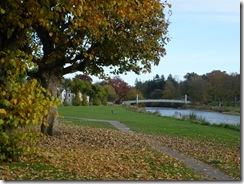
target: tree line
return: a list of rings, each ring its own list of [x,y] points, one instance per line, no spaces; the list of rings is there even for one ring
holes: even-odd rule
[[[163,76],[156,75],[153,79],[143,82],[136,80],[135,84],[135,88],[141,91],[144,98],[155,99],[182,99],[186,95],[191,99],[188,99],[194,103],[207,104],[211,102],[218,102],[219,104],[223,103],[240,101],[240,74],[234,73],[228,75],[225,71],[215,70],[207,74],[199,75],[193,72],[185,75],[183,81],[178,81],[173,78],[171,74],[167,77],[167,79]]]
[[[77,106],[81,105],[85,106],[89,105],[107,105],[109,101],[116,104],[120,104],[123,100],[132,99],[137,94],[141,92],[130,86],[118,76],[115,77],[111,79],[106,80],[102,80],[104,81],[93,84],[92,83],[92,79],[90,76],[86,75],[76,75],[73,79],[65,78],[67,79],[63,78],[60,82],[60,87],[64,88],[66,91],[71,90],[72,93],[74,93],[74,98],[72,102],[72,104]],[[88,104],[87,100],[87,96],[89,96],[89,98],[90,104]],[[65,98],[63,104],[67,105]],[[82,99],[80,98],[80,94],[82,94]]]
[[[123,101],[130,100],[135,100],[138,94],[139,99],[184,99],[185,94],[192,103],[203,104],[207,104],[215,102],[215,103],[228,105],[240,101],[240,74],[234,73],[228,75],[225,71],[215,70],[211,72],[203,75],[199,75],[193,72],[185,75],[183,81],[179,81],[170,75],[165,79],[164,75],[156,75],[153,79],[142,82],[136,79],[135,86],[130,86],[118,76],[92,85],[92,80],[89,76],[83,75],[76,75],[74,79],[65,79],[65,81],[69,83],[70,90],[78,96],[77,92],[81,92],[82,94],[90,96],[93,105],[107,104],[107,102],[112,102],[120,105]],[[75,100],[73,105],[82,105],[82,102],[78,102]]]

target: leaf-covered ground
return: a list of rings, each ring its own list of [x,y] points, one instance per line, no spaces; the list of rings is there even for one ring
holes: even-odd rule
[[[217,168],[224,173],[231,176],[236,179],[240,181],[240,163],[241,165],[240,156],[240,145],[235,145],[227,147],[226,147],[224,143],[222,145],[218,143],[217,143],[213,140],[212,142],[206,141],[200,141],[181,138],[176,137],[164,136],[155,136],[150,135],[149,137],[147,134],[147,137],[157,141],[161,146],[167,146],[171,148],[179,151],[185,154],[198,160],[200,160],[216,168]]]
[[[2,163],[0,167],[0,179],[7,180],[202,180],[206,179],[191,171],[181,163],[174,159],[166,155],[153,150],[147,143],[146,139],[142,135],[125,133],[116,130],[97,128],[87,128],[71,125],[57,125],[55,129],[62,133],[44,139],[40,139],[38,145],[40,152],[36,154],[32,154],[21,157],[20,161],[15,163]]]

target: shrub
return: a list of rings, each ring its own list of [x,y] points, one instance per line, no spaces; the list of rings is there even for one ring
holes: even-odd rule
[[[37,80],[30,80],[28,81],[24,80],[27,68],[32,66],[30,62],[31,57],[20,51],[12,52],[8,50],[8,53],[0,52],[0,101],[0,161],[13,161],[18,160],[18,157],[27,152],[35,150],[36,137],[42,134],[41,133],[32,131],[32,126],[37,125],[45,124],[47,115],[48,115],[50,107],[56,107],[60,102],[59,100],[51,96],[45,89],[41,87]]]
[[[99,106],[100,104],[100,99],[99,98],[95,96],[93,99],[93,103],[92,101],[93,105]]]
[[[88,106],[89,104],[86,94],[85,96],[83,93],[82,98],[82,106]]]
[[[78,94],[75,94],[75,96],[72,102],[73,105],[76,106],[80,106],[82,103],[80,98]]]

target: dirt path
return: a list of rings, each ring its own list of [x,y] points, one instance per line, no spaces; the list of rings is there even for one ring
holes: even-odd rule
[[[182,162],[193,170],[193,171],[202,175],[210,180],[215,180],[230,181],[234,181],[234,179],[224,174],[218,170],[214,168],[209,165],[195,159],[187,156],[177,151],[165,146],[160,146],[157,141],[156,141],[152,139],[148,139],[148,143],[155,149],[176,159]],[[109,123],[115,127],[116,128],[123,132],[134,133],[130,128],[118,121],[112,120],[101,120],[95,119],[81,118],[65,117],[65,119],[69,119],[80,120],[98,122],[104,122]]]

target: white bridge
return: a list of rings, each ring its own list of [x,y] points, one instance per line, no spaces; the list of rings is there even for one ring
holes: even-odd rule
[[[140,100],[139,101],[138,96],[137,94],[137,98],[136,100],[124,101],[123,100],[123,104],[128,105],[132,104],[145,103],[153,103],[157,102],[156,103],[160,102],[165,103],[181,103],[188,104],[192,102],[187,100],[187,95],[185,95],[185,99],[184,100],[168,99],[146,99]]]

